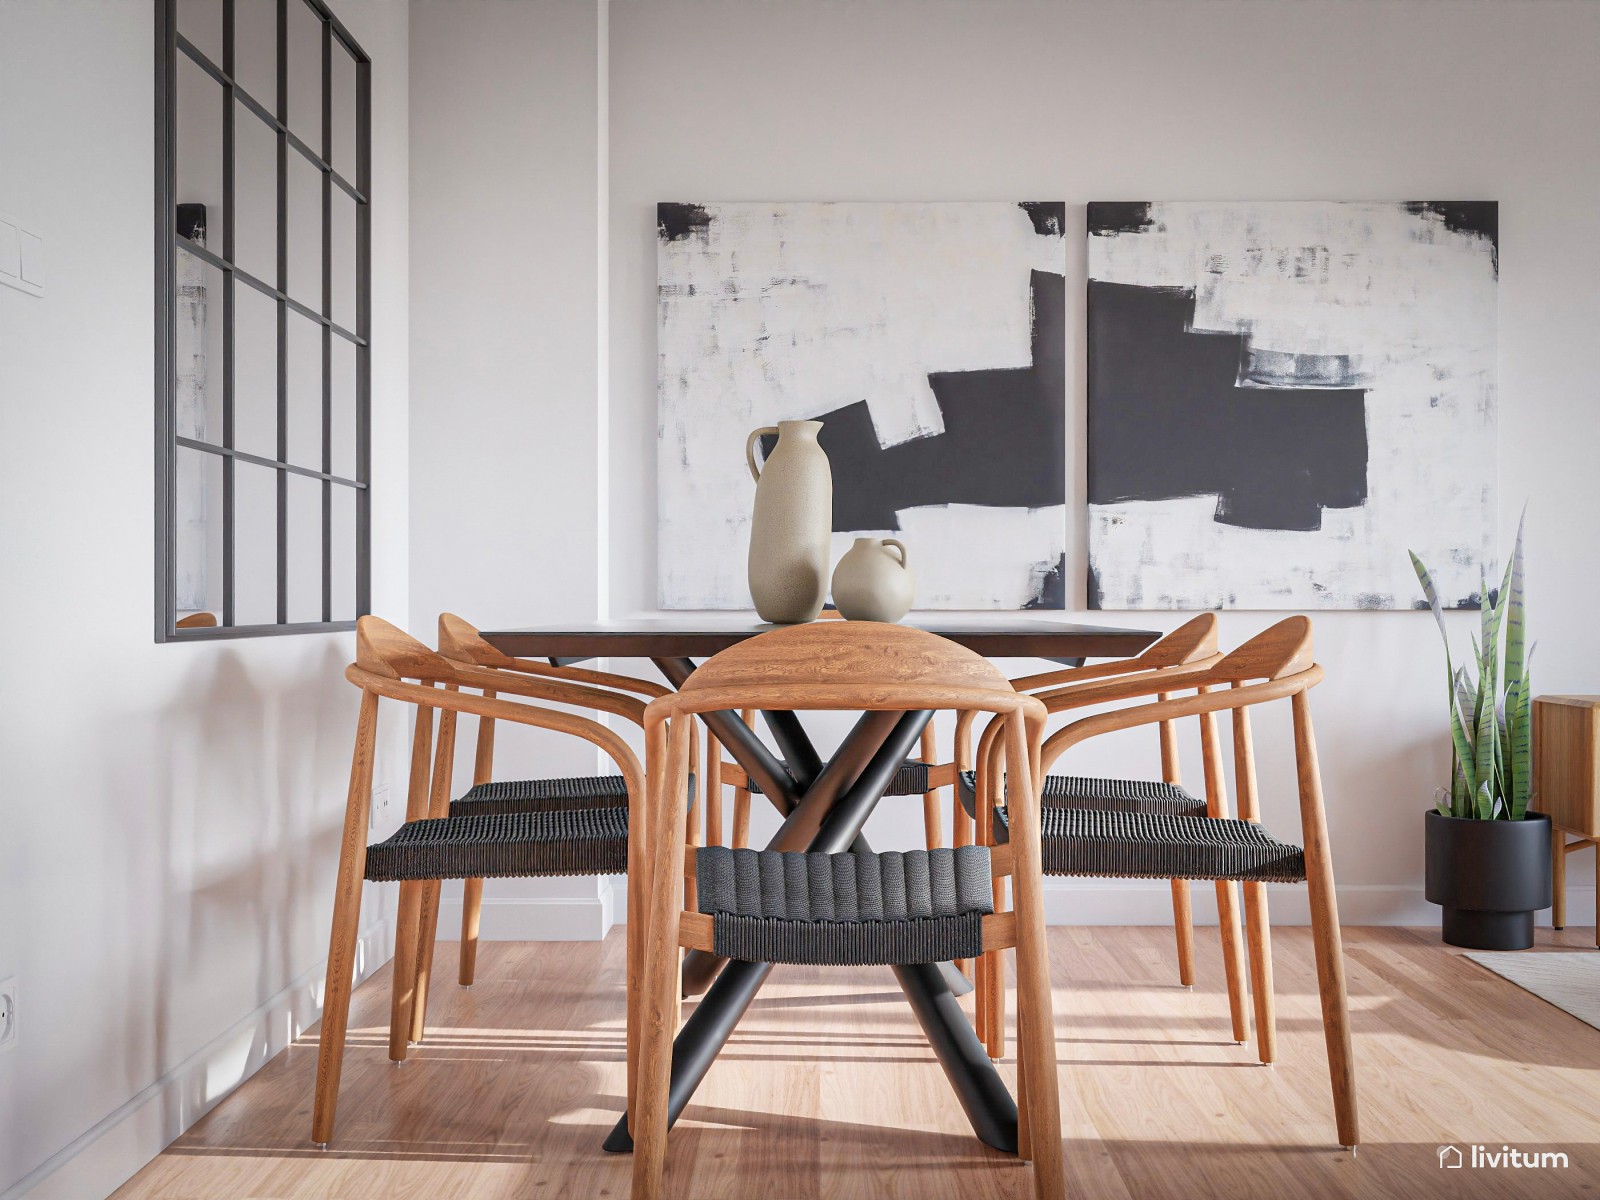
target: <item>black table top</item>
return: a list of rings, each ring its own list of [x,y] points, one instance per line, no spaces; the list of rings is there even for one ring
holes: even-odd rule
[[[604,657],[678,658],[709,656],[775,627],[737,615],[683,614],[658,617],[545,625],[521,629],[486,631],[481,636],[502,651],[516,657],[569,659]],[[901,623],[938,634],[989,658],[1030,657],[1050,659],[1121,658],[1136,655],[1162,635],[1153,631],[1080,624],[1057,619],[1004,614],[994,616],[923,613]]]

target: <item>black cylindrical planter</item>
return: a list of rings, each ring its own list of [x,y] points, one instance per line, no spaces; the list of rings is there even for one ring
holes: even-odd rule
[[[1531,813],[1522,821],[1455,818],[1431,810],[1426,813],[1426,899],[1443,907],[1442,935],[1447,944],[1482,950],[1520,950],[1533,946],[1534,913],[1552,904],[1551,861],[1552,828],[1549,816]]]

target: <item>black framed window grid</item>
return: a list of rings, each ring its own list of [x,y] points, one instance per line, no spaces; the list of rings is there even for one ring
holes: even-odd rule
[[[345,630],[370,609],[371,60],[322,0],[156,0],[156,641],[174,641]],[[216,155],[216,176],[202,189],[213,202],[202,210],[185,193],[178,168],[198,126]],[[271,213],[276,253],[245,263],[236,233],[241,194],[254,214]],[[275,351],[275,386],[268,388],[262,341],[254,341],[255,361],[241,365],[238,330],[241,303],[276,326],[264,343]],[[241,145],[248,140],[274,164],[273,180],[240,179]],[[270,104],[243,85],[240,69],[247,55],[255,65],[256,87],[271,78]],[[212,377],[209,351],[220,351],[220,375]],[[336,71],[347,103],[336,109]],[[336,263],[335,228],[343,235]],[[191,213],[180,229],[180,205]]]

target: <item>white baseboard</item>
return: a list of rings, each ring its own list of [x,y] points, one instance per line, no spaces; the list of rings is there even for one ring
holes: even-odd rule
[[[598,897],[483,897],[479,933],[480,941],[595,941],[603,939],[613,924],[614,900],[612,890],[602,885]],[[443,898],[440,906],[439,937],[443,940],[454,940],[459,937],[462,903],[458,896]]]
[[[320,1018],[326,962],[313,967],[217,1038],[162,1076],[0,1194],[2,1200],[89,1200],[111,1194]],[[364,980],[391,958],[393,933],[386,916],[362,931],[357,951],[357,981]]]
[[[1047,924],[1064,926],[1167,925],[1172,918],[1170,885],[1162,881],[1052,878],[1044,880],[1044,898]],[[1336,888],[1341,925],[1436,926],[1441,909],[1426,901],[1422,886],[1344,885]],[[1273,925],[1309,925],[1309,904],[1305,885],[1270,885],[1268,908]],[[1190,884],[1194,921],[1202,925],[1216,925],[1215,888],[1209,884]],[[1573,886],[1567,892],[1568,915],[1574,924],[1589,924],[1594,910],[1595,888]],[[617,879],[611,884],[616,923],[624,923],[626,912],[626,880]],[[1541,926],[1550,925],[1548,909],[1536,918]]]
[[[1046,879],[1043,887],[1048,925],[1161,925],[1171,922],[1171,885],[1158,881],[1142,881]],[[1340,922],[1347,926],[1430,926],[1439,924],[1440,909],[1426,900],[1422,886],[1343,885],[1336,888]],[[1310,924],[1309,901],[1305,885],[1269,885],[1269,913],[1273,925],[1292,926]],[[1216,925],[1215,887],[1198,881],[1190,887],[1195,923],[1205,925]],[[1592,917],[1595,889],[1574,887],[1568,889],[1568,910],[1576,924],[1586,924]],[[1538,915],[1538,925],[1549,926],[1549,909]]]

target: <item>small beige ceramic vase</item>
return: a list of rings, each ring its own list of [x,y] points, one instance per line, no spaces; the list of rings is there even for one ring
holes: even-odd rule
[[[817,439],[823,423],[816,421],[785,421],[774,427],[757,429],[748,436],[746,448],[747,465],[756,483],[748,561],[748,582],[757,613],[764,622],[783,624],[810,622],[818,617],[826,595],[832,524],[832,481],[830,464]],[[763,466],[757,463],[756,452],[759,438],[776,433],[778,442]]]
[[[835,568],[832,579],[832,597],[841,615],[850,620],[893,623],[899,621],[911,608],[914,596],[914,575],[908,564],[906,548],[897,539],[857,538]]]

